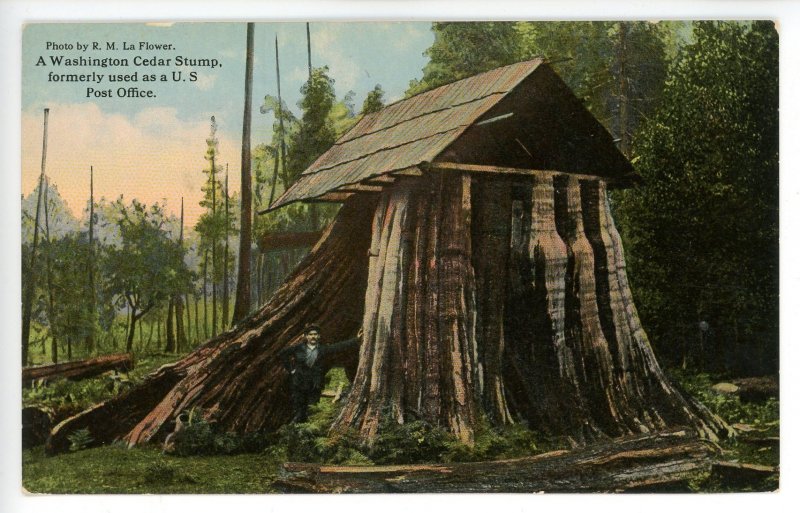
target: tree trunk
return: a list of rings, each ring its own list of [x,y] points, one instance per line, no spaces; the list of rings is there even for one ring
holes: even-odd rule
[[[250,265],[252,234],[252,201],[251,178],[251,113],[254,46],[254,23],[248,23],[246,41],[245,84],[245,97],[243,117],[241,164],[241,202],[239,264],[237,276],[237,284],[232,323],[237,324],[247,317],[251,309],[250,276]]]
[[[474,283],[470,257],[470,181],[468,176],[439,174],[433,178],[434,188],[427,181],[407,180],[384,190],[373,220],[368,280],[359,365],[351,391],[333,428],[336,433],[356,429],[365,441],[372,442],[383,420],[402,423],[408,418],[420,418],[449,430],[465,443],[473,443],[477,410],[475,367]]]
[[[186,329],[185,331],[186,335],[185,339],[187,344],[188,344],[191,338],[192,329],[191,312],[191,308],[189,299],[190,297],[188,293],[185,293],[183,297],[186,307],[185,312],[186,310]],[[184,350],[187,346],[184,346]]]
[[[207,288],[208,280],[208,250],[206,250],[204,254],[203,275],[203,327],[205,338],[209,339],[208,324],[208,307],[207,300],[208,292]]]
[[[126,344],[126,352],[130,354],[133,350],[133,343],[135,328],[135,324],[137,319],[135,314],[136,312],[135,308],[131,308],[130,316],[130,320],[128,330],[128,334]]]
[[[570,438],[574,445],[686,426],[712,441],[731,432],[729,427],[697,402],[681,396],[662,373],[641,326],[628,283],[619,235],[612,221],[604,182],[545,172],[511,179],[511,185],[476,180],[474,192],[470,176],[451,170],[400,179],[379,194],[355,196],[344,206],[324,237],[261,310],[172,365],[163,367],[134,389],[62,423],[54,431],[47,451],[56,453],[68,447],[67,434],[88,426],[97,444],[122,438],[132,445],[165,435],[166,427],[180,412],[197,406],[223,430],[241,432],[275,429],[290,419],[288,379],[276,355],[298,339],[306,324],[319,323],[326,341],[350,337],[361,326],[364,332],[351,391],[331,429],[335,435],[353,431],[369,443],[385,424],[421,419],[447,430],[470,445],[485,408],[497,425],[514,420],[545,434]],[[349,362],[342,360],[352,374],[354,361]]]
[[[175,353],[176,349],[176,342],[175,340],[173,316],[175,308],[174,307],[174,299],[171,298],[168,303],[166,321],[166,344],[164,350],[167,353]]]
[[[199,304],[199,299],[196,293],[192,295],[194,300],[195,322],[195,327],[196,343],[201,340],[200,335],[200,327]]]
[[[132,445],[166,436],[167,426],[182,411],[196,407],[215,419],[219,428],[227,431],[250,432],[276,429],[291,419],[288,378],[277,356],[283,348],[299,341],[304,327],[309,323],[320,324],[325,341],[338,341],[357,333],[363,314],[364,291],[366,286],[370,215],[374,208],[374,200],[368,196],[354,198],[344,206],[324,237],[265,305],[230,331],[210,340],[176,363],[164,366],[127,393],[100,404],[64,421],[54,429],[47,446],[48,453],[52,454],[69,450],[68,435],[78,429],[89,428],[95,446],[121,439]],[[354,368],[357,354],[342,354],[333,364]]]
[[[176,331],[176,352],[179,353],[185,349],[186,345],[186,336],[184,327],[183,306],[182,298],[180,294],[176,294],[174,297],[175,321]]]

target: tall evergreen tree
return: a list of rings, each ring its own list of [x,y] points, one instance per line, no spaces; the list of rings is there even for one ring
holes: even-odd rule
[[[335,103],[334,80],[328,76],[328,67],[312,69],[311,79],[301,88],[302,98],[298,105],[302,110],[302,115],[299,130],[291,135],[286,160],[288,179],[289,183],[294,182],[300,174],[320,155],[329,149],[336,140],[336,134],[330,116]]]
[[[633,151],[646,186],[618,195],[616,205],[628,252],[631,277],[645,325],[665,357],[682,358],[688,352],[697,364],[747,373],[760,373],[777,370],[778,302],[778,38],[773,23],[701,22],[694,25],[695,41],[684,50],[669,71],[662,106],[646,127]]]
[[[442,22],[431,24],[435,39],[433,44],[425,53],[430,59],[424,68],[422,80],[412,80],[406,93],[409,96],[467,77],[520,60],[520,35],[515,29],[515,23],[511,22]]]

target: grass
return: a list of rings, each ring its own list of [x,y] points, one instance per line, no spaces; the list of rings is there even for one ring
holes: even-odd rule
[[[260,449],[256,453],[190,455],[181,457],[162,454],[160,447],[151,446],[129,449],[117,444],[50,457],[45,456],[42,447],[23,451],[23,486],[31,493],[273,493],[272,485],[284,461],[306,461],[363,465],[417,462],[443,462],[474,461],[519,457],[555,449],[557,441],[541,439],[533,432],[518,426],[503,430],[491,429],[483,422],[476,433],[476,443],[472,448],[460,444],[446,433],[420,421],[409,421],[403,426],[385,428],[372,448],[361,445],[352,437],[328,438],[328,429],[335,417],[337,408],[328,397],[312,408],[312,415],[307,423],[286,426],[266,443],[253,444]],[[778,400],[771,399],[764,403],[742,403],[738,397],[718,394],[710,390],[716,378],[705,374],[680,373],[673,376],[681,387],[731,423],[752,425],[760,436],[777,436],[779,431]],[[776,466],[779,462],[779,447],[754,445],[741,439],[722,442],[722,460]],[[117,393],[105,387],[100,391],[96,382],[104,383],[102,378],[77,383],[59,382],[48,386],[37,393],[58,402],[61,393],[72,394],[77,405]],[[773,490],[778,487],[775,479],[757,487],[732,489],[705,477],[691,484],[694,491],[715,492]],[[129,379],[134,382],[173,358],[159,356],[140,359]],[[327,377],[327,390],[336,390],[348,382],[341,369],[333,369]]]
[[[33,493],[54,493],[58,494],[141,493],[171,494],[176,493],[273,493],[271,485],[278,473],[281,462],[269,454],[244,454],[228,456],[210,456],[174,457],[162,455],[160,448],[148,447],[130,449],[114,445],[50,457],[45,457],[42,447],[23,451],[22,471],[23,485],[26,490]]]

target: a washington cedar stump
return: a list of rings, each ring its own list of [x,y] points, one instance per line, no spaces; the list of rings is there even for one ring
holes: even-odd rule
[[[345,365],[354,381],[332,431],[356,430],[366,442],[372,440],[382,423],[424,419],[470,444],[482,415],[495,424],[522,422],[543,433],[570,437],[576,443],[685,426],[712,440],[729,432],[726,424],[672,386],[660,368],[638,318],[626,275],[622,244],[610,213],[607,188],[632,186],[640,179],[606,132],[545,62],[534,60],[500,68],[423,93],[364,117],[308,169],[271,207],[276,208],[295,201],[343,201],[339,215],[312,251],[268,302],[232,330],[210,340],[178,362],[158,370],[135,389],[57,425],[47,446],[50,453],[67,449],[67,434],[88,426],[96,445],[121,438],[133,445],[165,436],[170,422],[182,411],[197,406],[212,414],[220,428],[237,432],[275,429],[291,419],[287,376],[277,356],[285,348],[298,342],[306,323],[318,324],[328,340],[340,340],[363,328],[360,352],[345,354],[329,365]]]

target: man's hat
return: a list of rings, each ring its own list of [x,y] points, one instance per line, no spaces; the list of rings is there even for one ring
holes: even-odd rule
[[[321,330],[319,326],[315,324],[310,324],[305,327],[304,332],[303,330],[304,335],[307,334],[312,331],[317,331],[315,332],[321,333]]]

